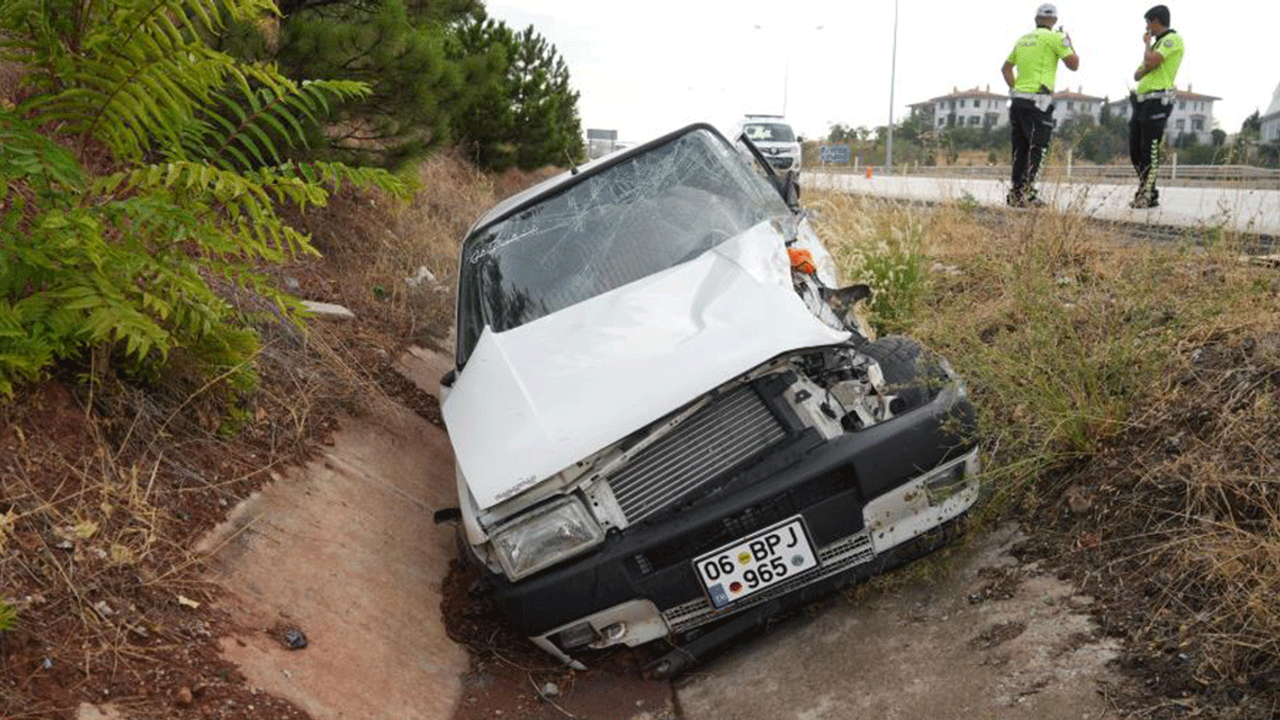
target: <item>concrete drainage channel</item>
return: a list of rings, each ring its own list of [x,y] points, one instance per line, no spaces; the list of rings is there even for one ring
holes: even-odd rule
[[[1015,528],[1005,528],[973,538],[968,545],[955,550],[933,577],[914,577],[892,592],[873,593],[853,603],[842,598],[830,599],[810,617],[787,623],[677,684],[677,695],[682,717],[689,720],[752,720],[758,718],[832,720],[856,717],[900,718],[1093,720],[1110,717],[1097,690],[1099,681],[1111,678],[1109,664],[1120,648],[1100,636],[1088,612],[1091,601],[1035,564],[1021,565],[1009,551],[1022,538]]]
[[[235,509],[227,521],[202,541],[219,582],[230,592],[226,608],[245,632],[221,640],[223,651],[258,689],[288,699],[316,719],[469,719],[467,697],[488,690],[470,676],[467,651],[448,639],[440,613],[441,585],[455,551],[452,527],[433,525],[432,511],[455,504],[453,459],[445,433],[408,411],[395,410],[380,418],[347,422],[324,457],[285,474]],[[1088,720],[1110,717],[1096,691],[1118,649],[1100,637],[1087,612],[1091,601],[1034,565],[1021,565],[1009,552],[1020,536],[1008,528],[974,538],[926,578],[914,572],[891,592],[870,593],[854,602],[838,596],[682,677],[671,687],[629,678],[582,674],[552,702],[493,711],[489,719],[581,717],[597,720],[705,720],[893,718],[1029,718]],[[452,363],[438,354],[415,348],[400,359],[397,369],[427,392],[438,393],[438,379]],[[293,653],[263,629],[293,627],[305,632],[308,648]],[[89,705],[80,717],[102,717]]]
[[[316,719],[448,718],[457,702],[468,661],[466,651],[449,640],[440,619],[441,583],[455,550],[452,529],[433,525],[432,512],[454,502],[452,457],[445,433],[406,411],[369,421],[347,422],[324,457],[288,473],[245,502],[202,544],[212,552],[216,578],[234,598],[226,608],[249,633],[221,640],[223,651],[255,686],[293,702]],[[307,649],[292,653],[262,629],[294,625],[306,634]]]

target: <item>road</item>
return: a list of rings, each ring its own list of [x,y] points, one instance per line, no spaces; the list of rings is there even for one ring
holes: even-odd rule
[[[1060,210],[1076,212],[1100,219],[1144,224],[1199,228],[1221,227],[1238,231],[1271,235],[1280,234],[1280,191],[1225,187],[1161,187],[1161,207],[1137,211],[1128,207],[1135,186],[1058,182],[1051,182],[1041,185],[1041,197]],[[1009,183],[1003,180],[874,175],[870,178],[860,174],[807,171],[801,177],[802,187],[833,190],[888,198],[928,201],[959,201],[967,196],[982,206],[1003,206]]]

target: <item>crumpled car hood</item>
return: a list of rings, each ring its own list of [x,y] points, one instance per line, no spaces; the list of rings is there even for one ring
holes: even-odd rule
[[[764,222],[694,259],[500,334],[486,328],[442,407],[459,466],[473,496],[481,508],[492,507],[653,422],[729,380],[788,350],[838,343],[850,337],[816,319],[793,289],[783,236],[770,222]]]

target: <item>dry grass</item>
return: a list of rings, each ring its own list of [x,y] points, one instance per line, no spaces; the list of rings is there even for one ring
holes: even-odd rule
[[[452,156],[439,154],[421,163],[413,179],[419,187],[407,203],[393,202],[375,192],[346,189],[335,195],[327,207],[315,210],[294,221],[312,234],[313,241],[324,257],[320,263],[284,271],[304,273],[302,296],[342,303],[358,313],[363,320],[374,322],[395,343],[440,344],[449,331],[453,316],[452,298],[459,244],[470,224],[495,201],[492,182],[472,167]],[[305,277],[307,273],[319,273],[324,281],[309,287]]]
[[[1116,541],[1135,546],[1116,560],[1118,567],[1161,568],[1165,575],[1156,597],[1160,602],[1143,628],[1150,637],[1194,650],[1194,677],[1203,686],[1228,683],[1267,693],[1280,700],[1280,522],[1280,358],[1280,312],[1258,307],[1251,317],[1223,317],[1188,337],[1178,367],[1163,390],[1135,423],[1135,427],[1164,431],[1133,434],[1133,447],[1144,461],[1120,479],[1119,496],[1129,498],[1146,521],[1140,533]]]
[[[873,320],[891,329],[908,331],[945,354],[967,380],[979,410],[989,480],[996,491],[993,511],[1026,514],[1075,545],[1050,551],[1082,563],[1081,576],[1114,601],[1138,658],[1155,647],[1183,658],[1190,690],[1218,703],[1222,687],[1238,688],[1230,697],[1274,708],[1280,697],[1280,438],[1280,321],[1277,272],[1239,262],[1244,239],[1219,231],[1189,234],[1178,243],[1121,244],[1082,215],[1052,212],[1008,213],[963,205],[930,207],[814,193],[808,203],[819,208],[820,230],[843,264],[849,281],[869,282],[882,292]],[[1080,512],[1068,511],[1063,496],[1068,487],[1087,500]],[[899,283],[885,283],[886,268],[896,269]]]

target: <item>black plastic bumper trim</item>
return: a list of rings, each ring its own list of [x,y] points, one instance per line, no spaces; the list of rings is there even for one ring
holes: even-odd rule
[[[974,447],[974,409],[956,386],[950,386],[928,404],[879,425],[818,444],[780,469],[766,460],[759,469],[771,471],[771,478],[744,486],[734,482],[735,492],[706,500],[675,515],[664,515],[661,523],[645,523],[611,535],[593,551],[513,584],[500,575],[488,574],[496,602],[517,629],[526,636],[538,636],[586,616],[636,598],[649,598],[662,610],[701,596],[703,591],[689,562],[678,562],[641,573],[633,558],[678,538],[708,536],[706,530],[765,503],[775,505],[777,514],[801,514],[818,547],[860,531],[863,525],[862,509],[867,502],[948,460],[964,454]],[[820,497],[802,491],[809,482],[819,482],[832,493]],[[687,560],[716,547],[709,539],[705,546],[687,546]],[[832,486],[832,478],[843,478],[842,487]],[[791,593],[810,594],[803,587]],[[760,518],[762,528],[769,518]]]

